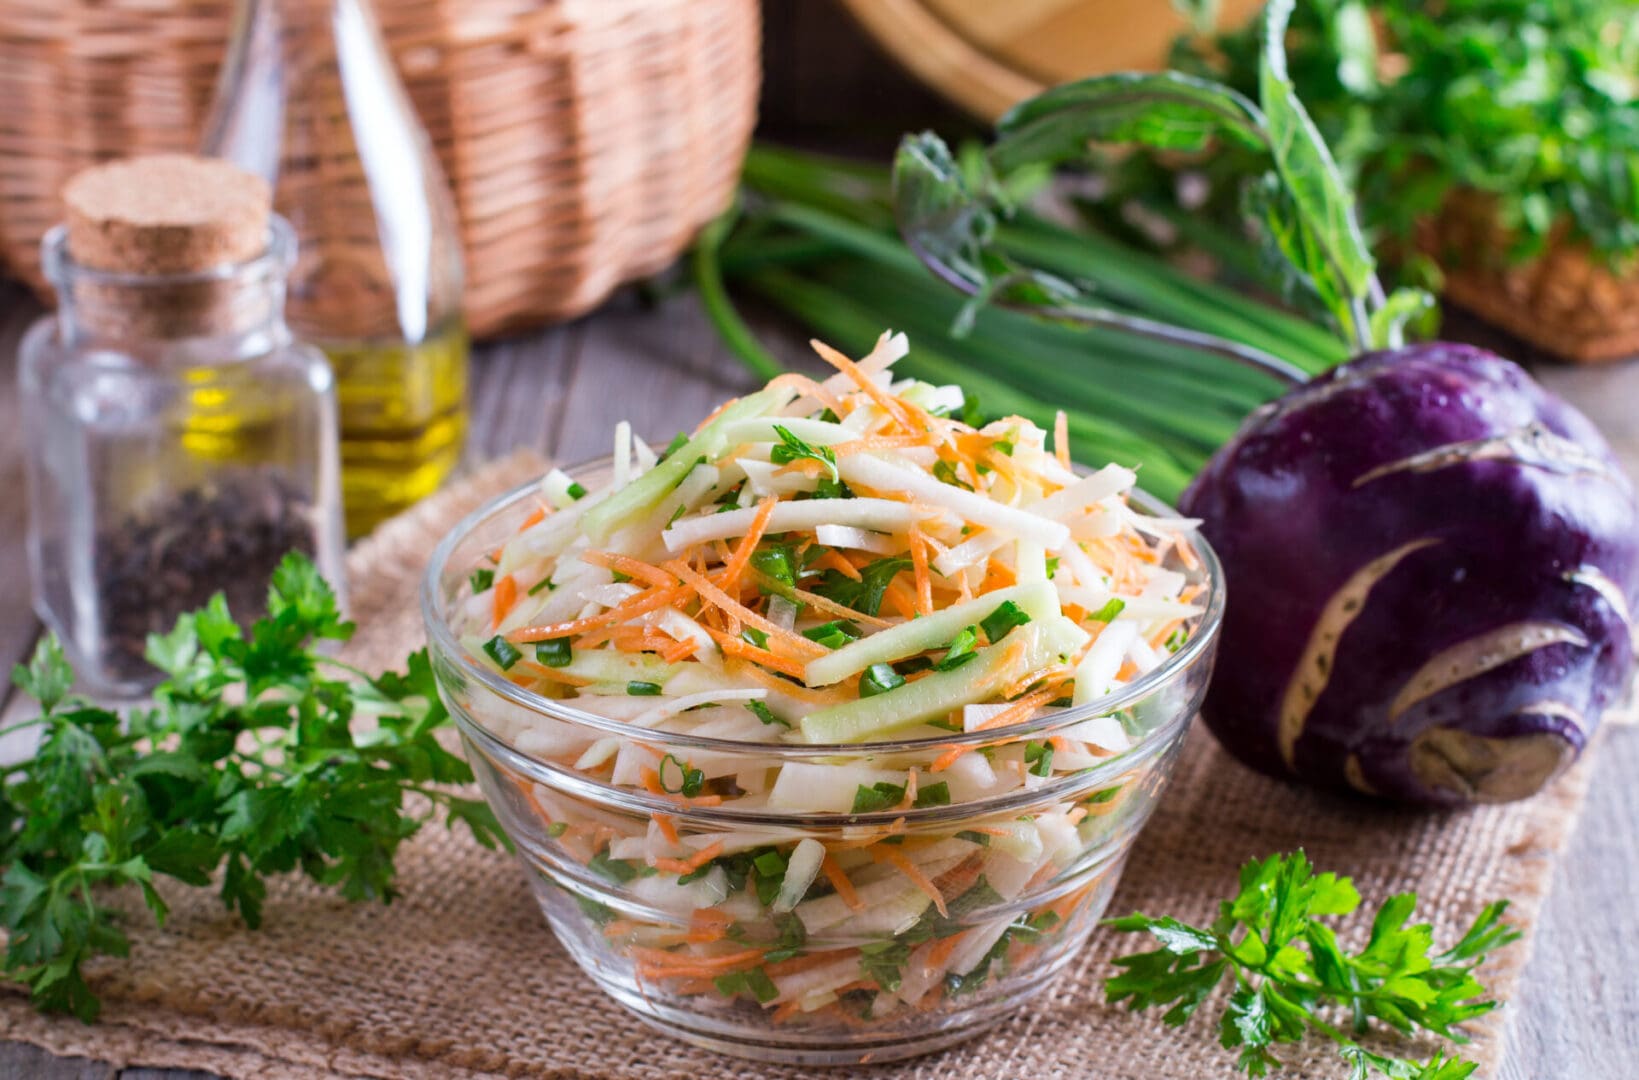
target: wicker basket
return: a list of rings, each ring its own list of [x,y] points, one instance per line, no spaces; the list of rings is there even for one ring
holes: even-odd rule
[[[474,333],[493,334],[575,315],[592,307],[617,285],[665,267],[731,196],[754,121],[759,75],[758,0],[376,0],[377,14],[452,185],[462,222],[468,267],[467,316]],[[58,190],[69,175],[86,164],[122,154],[194,148],[230,28],[233,0],[0,0],[0,263],[39,288],[38,239],[60,216]]]
[[[1421,246],[1446,269],[1445,297],[1491,323],[1555,355],[1583,364],[1639,356],[1639,270],[1622,276],[1595,262],[1583,248],[1559,239],[1552,240],[1543,254],[1523,264],[1510,265],[1505,257],[1510,238],[1498,225],[1490,202],[1477,196],[1455,198],[1423,234]]]

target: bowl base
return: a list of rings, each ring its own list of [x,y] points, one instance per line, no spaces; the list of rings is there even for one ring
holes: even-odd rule
[[[734,1022],[732,1014],[718,1016],[674,1007],[657,997],[645,995],[628,984],[600,978],[595,970],[586,970],[602,990],[645,1023],[667,1035],[717,1053],[760,1062],[800,1066],[854,1066],[895,1061],[944,1050],[989,1031],[1046,988],[1080,950],[1070,948],[1012,984],[1006,993],[990,998],[972,1008],[931,1014],[923,1031],[901,1029],[877,1037],[866,1032],[831,1029],[806,1032],[797,1026],[783,1031]]]

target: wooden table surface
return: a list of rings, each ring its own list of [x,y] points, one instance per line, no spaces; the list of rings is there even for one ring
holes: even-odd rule
[[[627,296],[579,322],[481,349],[474,368],[472,461],[480,461],[525,445],[567,462],[606,453],[612,427],[621,418],[661,446],[676,429],[692,425],[725,395],[745,389],[748,379],[724,351],[690,298],[677,298],[651,308]],[[1639,814],[1639,729],[1612,730],[1599,747],[1593,791],[1586,813],[1561,863],[1522,988],[1508,1006],[1514,1013],[1511,1047],[1501,1080],[1616,1080],[1639,1075],[1632,1058],[1639,1049]],[[37,635],[21,549],[24,520],[14,364],[16,340],[38,310],[19,290],[0,284],[0,489],[11,495],[0,521],[0,668],[7,671]],[[1639,475],[1639,364],[1600,370],[1543,369],[1543,379],[1583,407],[1605,428],[1635,475]],[[202,1074],[112,1066],[82,1059],[59,1059],[22,1044],[4,1041],[0,1031],[0,1080],[177,1080]],[[801,347],[789,333],[777,345],[794,355]]]

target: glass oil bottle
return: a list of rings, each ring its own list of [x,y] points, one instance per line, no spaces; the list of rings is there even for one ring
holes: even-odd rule
[[[204,142],[204,153],[225,158],[273,184],[275,207],[295,228],[302,251],[290,280],[288,316],[297,334],[323,348],[335,372],[339,405],[343,495],[348,531],[355,537],[436,490],[459,463],[467,427],[468,338],[461,316],[462,268],[457,222],[449,190],[366,0],[243,0]]]

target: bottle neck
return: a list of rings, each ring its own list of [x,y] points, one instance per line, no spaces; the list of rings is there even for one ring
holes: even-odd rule
[[[103,271],[74,262],[68,251],[66,231],[60,227],[49,233],[42,244],[44,268],[58,296],[57,333],[64,346],[76,350],[109,350],[158,366],[213,365],[264,356],[292,340],[284,319],[285,279],[294,256],[294,240],[288,225],[276,217],[270,221],[268,248],[256,258],[198,273],[180,274],[140,274]]]

